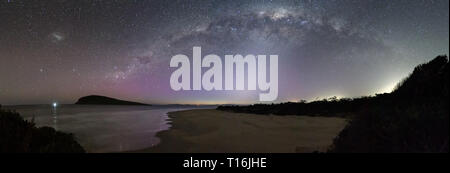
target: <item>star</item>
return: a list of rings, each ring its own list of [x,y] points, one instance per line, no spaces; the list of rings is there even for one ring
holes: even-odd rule
[[[420,0],[400,1],[321,1],[299,0],[273,1],[179,1],[172,3],[161,1],[93,1],[89,3],[79,3],[75,0],[60,2],[17,1],[7,0],[11,5],[6,5],[0,30],[0,70],[8,73],[0,73],[0,89],[3,93],[0,104],[50,103],[44,95],[63,89],[70,92],[62,94],[57,102],[71,102],[81,96],[95,92],[111,95],[121,94],[129,98],[139,97],[149,102],[195,102],[206,98],[211,101],[232,103],[236,102],[250,104],[257,100],[257,93],[218,92],[189,92],[175,93],[170,90],[169,79],[173,69],[169,68],[170,58],[178,54],[192,55],[193,46],[201,46],[205,54],[229,55],[240,54],[279,55],[279,102],[295,99],[309,100],[319,97],[338,95],[353,97],[370,95],[388,88],[408,75],[413,67],[440,54],[449,54],[448,0],[424,1]],[[36,96],[23,94],[28,92],[40,93]],[[30,82],[35,89],[30,88]]]
[[[57,43],[65,40],[65,38],[64,34],[63,34],[59,32],[54,32],[50,34],[51,39],[53,43]]]

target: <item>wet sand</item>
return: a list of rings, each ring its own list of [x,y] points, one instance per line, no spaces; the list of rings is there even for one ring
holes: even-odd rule
[[[192,110],[174,112],[170,112],[169,115],[172,127],[169,130],[160,132],[156,135],[162,140],[159,144],[154,147],[135,152],[173,152],[177,153],[186,152],[200,153],[221,152],[232,153],[237,152],[252,153],[256,152],[267,153],[282,153],[303,152],[326,151],[331,144],[333,139],[343,129],[346,124],[346,120],[341,118],[312,117],[306,116],[283,116],[261,115],[238,113],[233,113],[210,109]]]

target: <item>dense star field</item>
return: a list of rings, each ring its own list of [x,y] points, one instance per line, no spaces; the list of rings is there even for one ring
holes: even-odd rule
[[[81,96],[95,94],[148,103],[218,104],[225,103],[255,103],[258,99],[259,91],[172,91],[169,82],[170,74],[176,69],[168,67],[171,57],[181,53],[192,57],[192,47],[202,46],[202,56],[212,53],[221,56],[231,54],[279,55],[279,92],[277,102],[297,100],[313,100],[331,97],[353,97],[391,91],[397,83],[408,75],[416,65],[426,62],[440,54],[449,54],[449,0],[443,0],[389,0],[279,1],[231,1],[213,0],[209,1],[155,0],[116,0],[58,0],[40,1],[0,0],[0,104],[26,104],[73,103]]]

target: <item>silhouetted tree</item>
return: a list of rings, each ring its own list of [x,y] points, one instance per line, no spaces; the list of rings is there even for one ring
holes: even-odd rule
[[[325,116],[343,117],[352,118],[350,123],[346,127],[336,138],[330,152],[448,152],[449,132],[449,64],[447,56],[439,56],[429,62],[417,66],[409,77],[400,82],[392,93],[385,93],[374,96],[356,98],[352,99],[348,98],[342,99],[333,98],[310,102],[271,104],[258,104],[246,106],[220,106],[216,109],[226,111],[261,114],[288,115]]]
[[[0,152],[3,153],[7,152],[8,153],[73,153],[86,152],[76,140],[73,135],[57,131],[55,129],[48,127],[37,128],[34,123],[26,121],[16,112],[0,110]]]

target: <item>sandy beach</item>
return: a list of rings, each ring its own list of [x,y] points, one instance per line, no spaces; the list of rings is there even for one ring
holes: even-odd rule
[[[346,124],[346,120],[341,118],[312,117],[306,116],[283,116],[261,115],[238,113],[233,113],[209,109],[204,109],[200,110],[191,110],[175,112],[170,112],[169,115],[172,127],[169,130],[160,132],[156,135],[162,140],[159,144],[154,147],[135,152],[173,152],[177,153],[184,152],[202,153],[219,152],[226,152],[230,153],[237,152],[251,153],[255,152],[270,153],[284,153],[303,152],[326,151],[331,144],[334,137],[343,129]]]

